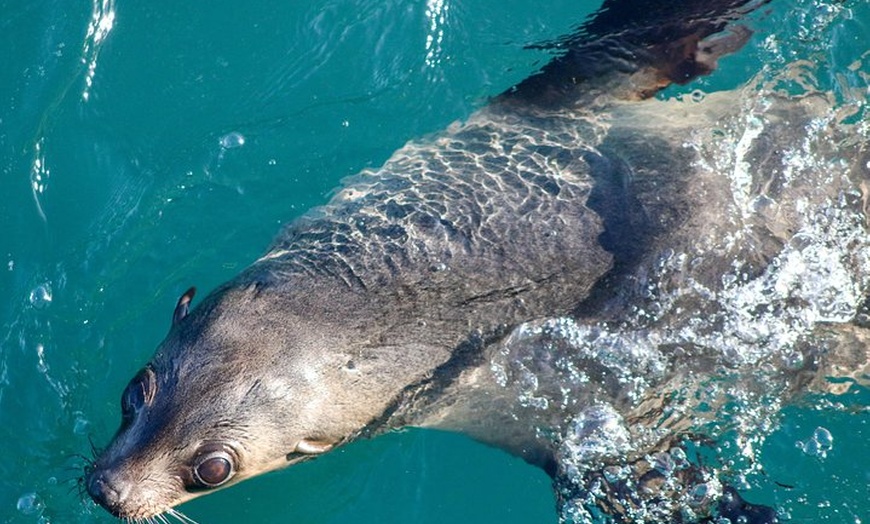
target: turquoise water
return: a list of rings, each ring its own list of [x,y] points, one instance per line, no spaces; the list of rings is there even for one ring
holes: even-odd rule
[[[546,62],[546,54],[522,47],[565,34],[597,6],[597,2],[526,2],[508,7],[497,1],[344,1],[235,3],[72,1],[0,1],[0,228],[0,435],[5,457],[0,463],[0,521],[5,522],[113,522],[111,516],[79,498],[75,482],[91,443],[106,444],[117,426],[119,393],[165,335],[176,298],[191,284],[204,291],[224,281],[260,255],[279,226],[324,200],[342,177],[379,163],[407,140],[437,130],[466,115]],[[199,522],[463,522],[536,523],[557,522],[548,477],[521,461],[456,435],[413,430],[355,444],[322,458],[189,503],[182,509]],[[785,410],[759,454],[761,463],[741,487],[748,499],[777,507],[795,522],[867,522],[870,518],[870,423],[868,390],[856,388],[841,397],[814,397]],[[867,92],[867,67],[854,66],[870,48],[870,8],[863,2],[774,1],[749,45],[714,76],[669,93],[732,88],[748,81],[758,71],[801,59],[820,63],[817,81],[851,105],[850,89]],[[822,426],[834,437],[826,457],[798,449]]]

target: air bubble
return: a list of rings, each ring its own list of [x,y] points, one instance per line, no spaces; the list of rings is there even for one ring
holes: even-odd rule
[[[710,490],[708,485],[706,483],[702,483],[692,488],[689,494],[690,498],[690,503],[697,506],[703,504],[708,498],[710,494]]]
[[[16,504],[16,507],[18,511],[25,515],[34,515],[39,513],[45,508],[44,503],[36,493],[31,492],[20,496]]]
[[[37,309],[43,309],[51,303],[52,299],[52,292],[49,284],[45,283],[36,287],[30,292],[29,299],[31,305]]]
[[[799,370],[803,368],[804,364],[804,357],[803,353],[797,350],[791,350],[793,351],[788,351],[782,355],[783,362],[788,369],[793,370]]]
[[[434,264],[429,268],[431,272],[442,272],[446,270],[447,270],[447,265],[443,263],[439,262],[439,263]]]
[[[670,476],[676,468],[675,462],[671,454],[664,452],[656,453],[653,457],[652,464],[654,469],[666,477]]]
[[[611,484],[615,484],[623,478],[624,478],[624,474],[621,468],[617,466],[608,466],[603,470],[604,477],[607,482]]]
[[[44,374],[48,372],[49,368],[46,362],[45,357],[45,349],[43,344],[39,343],[36,346],[36,351],[38,360],[37,367],[38,371]]]
[[[796,442],[796,447],[806,454],[823,459],[827,457],[827,452],[831,450],[833,445],[833,438],[831,434],[826,428],[818,427],[814,432],[811,438],[804,442],[800,441]]]
[[[826,428],[822,427],[818,427],[815,431],[813,437],[819,444],[829,450],[832,446],[833,438],[830,432]]]
[[[671,449],[669,453],[676,469],[684,469],[689,466],[688,459],[685,452],[682,448],[676,447]]]
[[[242,147],[245,143],[245,137],[241,134],[237,132],[230,132],[220,138],[220,144],[223,149],[232,149]]]
[[[88,433],[90,423],[84,416],[82,412],[76,412],[74,422],[73,429],[73,433],[77,435],[87,435]]]

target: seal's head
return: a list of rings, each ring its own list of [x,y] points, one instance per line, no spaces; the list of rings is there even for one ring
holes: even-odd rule
[[[193,288],[180,298],[174,314],[172,329],[150,363],[133,378],[121,396],[122,422],[112,441],[87,470],[84,483],[89,496],[115,516],[131,520],[152,518],[191,498],[259,474],[295,463],[327,450],[359,430],[372,414],[354,412],[352,400],[342,395],[348,376],[347,361],[336,363],[337,354],[322,347],[336,342],[327,335],[313,335],[303,322],[278,322],[268,312],[270,305],[254,286],[229,286],[207,298],[202,305],[188,315]],[[322,381],[333,381],[338,388],[325,388]]]

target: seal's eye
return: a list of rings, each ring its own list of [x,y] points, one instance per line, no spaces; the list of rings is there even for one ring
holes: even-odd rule
[[[156,389],[156,378],[154,372],[150,367],[146,367],[135,376],[128,385],[122,395],[121,402],[122,415],[124,420],[128,420],[139,410],[144,406],[150,404],[153,400]]]
[[[229,480],[235,472],[233,458],[230,454],[223,450],[216,450],[204,454],[197,458],[193,470],[196,481],[204,487],[211,488],[219,486]]]

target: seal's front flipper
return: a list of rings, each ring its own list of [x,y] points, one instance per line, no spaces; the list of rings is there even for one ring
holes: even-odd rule
[[[776,510],[771,507],[749,503],[740,496],[736,489],[730,486],[723,487],[723,494],[718,504],[716,514],[719,519],[726,519],[731,522],[750,524],[774,524],[779,522]]]
[[[719,57],[735,51],[744,45],[751,34],[751,30],[733,23],[766,2],[766,0],[685,0],[676,2],[667,0],[605,0],[601,8],[573,34],[557,41],[535,47],[564,50],[564,54],[552,60],[538,73],[529,77],[499,97],[502,102],[516,101],[547,107],[556,107],[576,104],[590,94],[594,97],[603,94],[622,99],[640,99],[649,97],[672,83],[684,84],[715,69]]]

